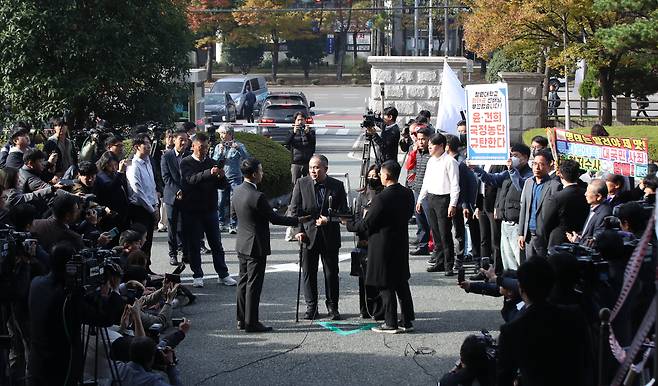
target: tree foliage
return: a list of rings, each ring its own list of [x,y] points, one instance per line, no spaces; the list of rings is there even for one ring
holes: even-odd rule
[[[506,54],[504,50],[499,50],[494,53],[492,58],[487,67],[486,79],[488,83],[492,83],[500,81],[500,77],[498,75],[499,72],[504,71],[522,71],[521,61],[515,57],[511,57]]]
[[[324,36],[313,39],[303,40],[287,40],[287,51],[286,55],[290,58],[294,58],[299,62],[303,69],[305,78],[309,79],[310,65],[319,63],[325,56],[324,50],[325,44]]]
[[[191,36],[187,27],[184,5],[174,0],[153,0],[146,2],[124,0],[79,2],[24,0],[0,0],[0,69],[0,99],[11,111],[2,118],[11,120],[19,118],[37,122],[70,109],[80,123],[91,110],[114,123],[167,119],[172,110],[172,99],[188,69],[188,53],[192,46]]]
[[[263,57],[265,49],[264,45],[257,42],[255,45],[238,45],[235,43],[226,43],[224,46],[223,52],[226,57],[226,62],[229,64],[240,67],[242,73],[247,74],[251,67],[259,65],[263,61]]]

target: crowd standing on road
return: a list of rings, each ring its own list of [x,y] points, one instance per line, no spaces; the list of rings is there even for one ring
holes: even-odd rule
[[[180,384],[173,351],[190,330],[190,320],[172,320],[172,309],[196,302],[196,296],[180,282],[180,273],[189,263],[195,288],[205,286],[201,253],[210,252],[219,285],[237,286],[236,328],[252,334],[273,330],[260,321],[259,305],[270,242],[269,223],[290,226],[289,240],[298,241],[307,320],[325,317],[320,307],[317,274],[319,261],[323,265],[327,318],[339,321],[339,250],[341,246],[341,223],[359,239],[352,253],[351,275],[359,277],[359,316],[384,322],[372,331],[392,334],[413,332],[415,319],[409,264],[410,256],[428,256],[427,272],[458,276],[457,284],[467,292],[503,297],[503,320],[495,361],[485,355],[492,343],[489,336],[470,336],[461,348],[461,364],[443,378],[441,385],[482,384],[513,385],[515,377],[530,385],[567,384],[567,379],[579,379],[575,384],[588,385],[596,382],[592,340],[596,337],[596,310],[613,306],[624,284],[624,269],[649,220],[658,187],[657,166],[650,164],[648,177],[635,180],[615,174],[592,175],[571,159],[557,165],[545,137],[533,137],[531,147],[513,143],[506,166],[473,165],[467,158],[465,122],[457,122],[454,128],[432,128],[427,110],[400,130],[395,107],[388,107],[378,125],[366,127],[365,136],[372,144],[376,162],[369,168],[355,207],[351,213],[343,183],[329,176],[330,159],[316,152],[315,130],[305,125],[306,117],[299,112],[285,145],[291,150],[292,193],[286,217],[276,214],[258,187],[266,171],[226,125],[219,128],[219,142],[211,149],[214,140],[192,124],[164,133],[137,126],[131,134],[130,151],[125,153],[123,137],[107,135],[104,151],[83,158],[70,138],[66,119],[53,119],[53,132],[40,151],[31,144],[29,125],[17,122],[0,154],[0,224],[0,241],[12,247],[11,269],[0,271],[4,283],[9,283],[11,294],[2,305],[3,324],[11,337],[11,359],[0,376],[15,385],[73,384],[84,378],[110,379],[115,365],[122,380],[136,384]],[[639,280],[629,287],[632,295],[611,327],[621,346],[629,345],[654,295],[655,244],[652,237],[648,255],[639,264]],[[83,357],[82,332],[106,334],[113,353],[98,371]],[[168,260],[176,272],[162,275],[152,271],[152,242],[155,229],[168,232]],[[239,281],[230,277],[221,232],[237,233]],[[606,262],[606,285],[582,277],[577,256]],[[416,240],[409,240],[409,225],[413,218],[417,227]],[[464,278],[466,265],[480,269],[474,277]],[[603,127],[595,124],[592,135],[608,135]]]

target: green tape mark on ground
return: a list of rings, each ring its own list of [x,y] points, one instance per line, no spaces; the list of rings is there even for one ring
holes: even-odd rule
[[[352,335],[364,331],[369,331],[373,327],[377,326],[377,323],[366,323],[344,322],[316,322],[316,323],[329,330],[339,335],[344,336]]]

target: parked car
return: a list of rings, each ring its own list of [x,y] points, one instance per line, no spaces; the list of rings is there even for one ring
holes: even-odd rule
[[[210,91],[212,93],[223,93],[228,92],[235,103],[238,118],[243,118],[244,116],[243,112],[244,94],[246,93],[247,83],[256,96],[256,103],[254,109],[258,110],[269,93],[265,78],[262,76],[248,76],[241,76],[229,77],[217,80],[213,85]]]
[[[270,103],[264,105],[259,120],[260,123],[270,123],[274,124],[278,123],[285,124],[291,124],[295,122],[293,118],[297,112],[302,112],[307,116],[306,123],[311,125],[314,122],[310,111],[308,107],[302,104],[268,104]],[[270,127],[263,133],[269,136],[274,140],[281,143],[285,142],[291,129],[287,127]]]
[[[237,118],[237,108],[235,103],[229,92],[222,93],[207,93],[204,99],[204,110],[206,118],[208,118],[209,123],[216,124],[220,122],[235,122]]]

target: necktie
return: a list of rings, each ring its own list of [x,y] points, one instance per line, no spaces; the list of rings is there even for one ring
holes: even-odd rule
[[[318,209],[319,207],[320,212],[322,212],[325,195],[325,188],[323,184],[319,183],[315,185],[316,201]]]

